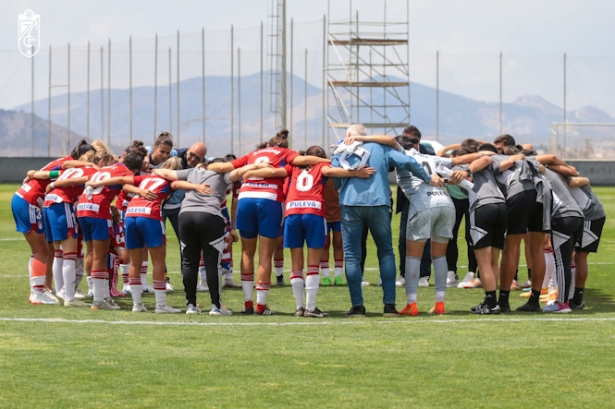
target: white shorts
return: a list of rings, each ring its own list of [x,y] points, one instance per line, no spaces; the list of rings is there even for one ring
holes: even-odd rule
[[[444,243],[448,242],[453,236],[452,232],[455,222],[456,215],[454,207],[444,206],[429,208],[413,214],[409,215],[406,234],[406,239],[421,242],[431,239],[433,242]]]

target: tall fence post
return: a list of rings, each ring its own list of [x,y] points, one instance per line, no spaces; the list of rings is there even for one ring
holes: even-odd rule
[[[263,141],[263,96],[264,98],[263,91],[263,76],[264,44],[264,26],[261,20],[260,31],[260,138],[259,140],[261,144]]]
[[[326,17],[327,16],[323,15],[323,44],[322,78],[322,144],[321,146],[325,147],[325,134],[326,112],[326,92],[327,94],[326,85],[326,64],[327,44],[326,21]]]
[[[291,18],[290,31],[290,93],[289,116],[289,121],[288,126],[290,133],[290,138],[289,145],[292,146],[293,132],[293,89],[294,55],[293,51],[294,45],[294,20],[295,19]]]
[[[566,153],[567,145],[567,137],[566,133],[567,129],[566,128],[567,114],[566,109],[567,111],[567,71],[566,73],[567,56],[564,52],[563,59],[563,125],[563,158],[567,158],[567,151]]]
[[[503,90],[503,75],[502,56],[502,52],[500,52],[499,57],[499,134],[502,135],[502,125],[503,117],[502,112]]]
[[[153,124],[153,135],[155,139],[157,135],[157,88],[158,66],[158,35],[156,32],[155,37],[154,60],[154,99],[153,103],[154,107],[153,118],[154,123]]]
[[[35,98],[35,79],[34,56],[34,45],[31,48],[31,56],[32,54],[31,61],[31,156],[34,156],[35,136],[35,106],[34,102]]]
[[[176,117],[177,125],[177,143],[180,147],[180,131],[181,127],[180,116],[180,106],[181,108],[180,99],[180,33],[178,29],[177,34],[177,49],[176,53],[177,57],[176,59],[177,65],[176,71],[177,69],[176,78],[177,76],[176,93],[176,107],[177,119]]]
[[[71,127],[70,123],[71,101],[70,82],[71,78],[70,71],[70,43],[68,43],[67,48],[67,99],[68,103],[67,112],[67,152],[71,151],[70,131]]]
[[[100,87],[100,104],[101,114],[100,118],[101,128],[101,140],[104,140],[104,48],[102,45],[100,48]]]
[[[309,49],[305,48],[305,55],[304,62],[305,66],[304,75],[304,149],[307,149],[307,124],[308,122],[307,109],[308,95],[307,97],[308,85],[308,50]],[[323,148],[327,148],[323,146]]]
[[[440,140],[439,139],[439,51],[437,51],[436,54],[436,141]]]
[[[132,144],[133,136],[133,110],[132,75],[132,38],[133,37],[129,36],[129,136],[130,144]]]
[[[87,53],[87,104],[86,113],[87,111],[86,118],[86,136],[89,140],[90,122],[90,43],[88,40]]]
[[[52,156],[51,155],[51,103],[52,81],[52,47],[50,44],[49,49],[49,75],[48,98],[48,127],[47,125],[48,131],[48,157]]]
[[[230,47],[231,55],[231,67],[230,74],[231,72],[230,83],[230,102],[231,100],[230,109],[230,123],[231,145],[231,153],[234,153],[234,56],[234,29],[232,24],[231,26],[231,49]]]
[[[111,149],[111,39],[109,39],[108,44],[108,85],[107,83],[108,89],[107,112],[107,123],[108,141],[108,145]]]
[[[172,50],[170,46],[169,48],[168,56],[169,74],[169,128],[169,132],[172,132],[173,127],[172,126]]]
[[[202,27],[201,49],[202,65],[202,124],[202,140],[205,145],[206,139],[206,94],[205,63],[205,31]]]
[[[243,154],[242,135],[242,130],[241,126],[242,122],[241,113],[241,52],[238,46],[237,55],[237,70],[238,92],[238,147],[238,151],[241,156]]]

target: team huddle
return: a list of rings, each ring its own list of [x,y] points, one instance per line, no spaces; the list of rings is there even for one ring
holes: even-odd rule
[[[291,257],[290,285],[296,302],[296,317],[322,318],[329,315],[315,305],[320,284],[341,284],[344,263],[351,304],[347,317],[365,317],[362,291],[367,235],[371,233],[377,248],[385,317],[418,316],[417,293],[433,265],[436,291],[432,314],[445,314],[446,287],[481,286],[485,294],[483,301],[469,310],[479,315],[510,312],[509,291],[518,287],[517,275],[521,242],[525,241],[525,254],[528,267],[528,301],[516,311],[565,313],[584,308],[583,293],[588,273],[587,254],[597,251],[606,215],[587,178],[580,177],[575,168],[553,155],[537,155],[529,146],[517,145],[511,135],[501,135],[491,144],[470,139],[431,153],[420,143],[421,133],[412,125],[396,138],[383,135],[368,136],[362,124],[349,126],[345,140],[337,145],[330,160],[322,147],[313,146],[301,153],[288,148],[288,131],[282,131],[243,157],[207,158],[207,147],[199,142],[186,149],[173,150],[172,135],[161,132],[151,149],[137,140],[118,157],[102,143],[81,141],[68,156],[56,159],[38,171],[30,171],[11,203],[17,231],[23,233],[33,251],[28,264],[31,304],[59,304],[61,298],[65,307],[87,307],[93,310],[118,310],[114,297],[131,295],[135,313],[148,311],[142,303],[143,292],[154,292],[156,302],[155,313],[179,313],[183,310],[167,305],[166,295],[173,287],[167,277],[165,223],[168,218],[180,242],[182,280],[186,298],[186,314],[200,314],[197,292],[207,290],[211,299],[210,316],[233,314],[222,302],[222,287],[242,287],[244,297],[243,314],[272,316],[267,300],[274,268],[278,284],[282,283],[283,248],[289,249]],[[387,175],[394,168],[399,188],[397,204],[402,213],[400,231],[400,276],[397,280],[391,228],[392,198]],[[464,216],[470,271],[460,283],[457,274],[457,232]],[[241,240],[240,285],[233,282],[232,243]],[[404,309],[396,309],[396,285],[405,286],[407,299]],[[550,281],[557,289],[543,309],[539,301]],[[334,248],[334,280],[329,274],[329,245]],[[153,263],[153,288],[147,284],[148,258]],[[89,290],[83,293],[78,288],[85,275]],[[227,208],[229,193],[233,203]],[[124,286],[118,290],[120,276]],[[83,300],[92,295],[92,303]]]

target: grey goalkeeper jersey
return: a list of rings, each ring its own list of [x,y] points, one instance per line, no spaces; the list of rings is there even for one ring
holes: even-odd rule
[[[187,191],[184,199],[181,204],[181,209],[180,214],[184,212],[202,212],[223,217],[220,208],[221,204],[226,198],[226,192],[230,182],[230,173],[222,174],[201,168],[190,168],[192,169],[181,170],[176,172],[179,180],[185,180],[194,184],[207,185],[213,190],[213,194],[202,194],[195,191]]]
[[[534,178],[535,176],[527,160],[518,160],[514,162],[513,166],[506,170],[502,171],[500,168],[500,164],[511,157],[504,155],[493,155],[494,167],[496,178],[507,199],[515,196],[527,190],[535,190]]]
[[[606,214],[602,205],[598,198],[592,190],[590,185],[586,185],[581,187],[570,188],[573,197],[576,201],[583,213],[585,220],[592,221],[606,217]],[[567,178],[567,182],[570,183],[571,178]]]
[[[479,207],[489,204],[506,203],[505,197],[498,187],[494,171],[495,163],[473,174],[472,175],[472,182],[474,185],[473,189],[469,192],[470,212],[474,212]],[[468,169],[468,165],[462,168]]]
[[[551,184],[552,194],[552,208],[551,210],[552,218],[578,217],[583,218],[583,213],[573,196],[567,184],[562,176],[555,172],[547,168],[545,175]]]
[[[397,174],[398,184],[406,196],[410,201],[410,216],[429,208],[446,206],[451,207],[455,207],[446,189],[433,186],[423,180],[412,175],[409,171],[398,169]],[[451,159],[430,155],[422,154],[414,149],[405,151],[406,155],[413,157],[425,170],[429,176],[433,175],[439,165],[449,168],[451,167]]]

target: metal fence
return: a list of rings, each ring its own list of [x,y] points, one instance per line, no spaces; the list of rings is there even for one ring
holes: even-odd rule
[[[274,135],[279,125],[279,113],[272,102],[275,77],[271,70],[271,56],[277,52],[270,38],[272,28],[265,21],[255,27],[245,28],[230,27],[222,31],[179,32],[170,36],[154,36],[149,39],[111,39],[103,44],[79,44],[55,45],[41,49],[35,57],[27,59],[16,50],[0,50],[0,57],[6,65],[0,84],[3,105],[32,114],[30,125],[12,146],[0,148],[1,156],[56,156],[64,153],[82,137],[104,140],[118,151],[135,138],[151,143],[157,133],[164,130],[172,132],[178,145],[184,147],[203,140],[215,155],[247,153],[257,143]],[[512,55],[458,55],[435,51],[429,54],[414,54],[410,44],[410,120],[423,131],[424,138],[436,139],[446,144],[467,137],[490,137],[498,133],[514,133],[519,139],[536,141],[546,150],[562,151],[561,140],[552,141],[552,123],[611,122],[609,114],[582,111],[583,105],[596,105],[609,112],[615,112],[615,83],[608,78],[615,69],[613,57],[591,57],[566,55],[536,56]],[[337,138],[325,125],[322,103],[326,89],[323,72],[326,45],[323,20],[304,22],[288,20],[287,61],[287,126],[291,131],[293,148],[301,149],[314,144],[327,144]],[[469,100],[486,101],[487,125],[472,128],[464,119],[463,104],[447,102],[455,93]],[[586,140],[591,138],[579,128],[574,137],[568,137],[563,156],[590,156]],[[545,118],[534,127],[523,125],[523,115],[515,111],[514,122],[511,113],[520,106],[525,109],[540,108]],[[550,102],[536,108],[536,100],[522,105],[509,102],[525,95],[540,95]],[[600,144],[611,139],[611,127],[598,134]],[[24,97],[23,90],[29,88],[32,95]],[[34,115],[47,123],[35,121]]]

